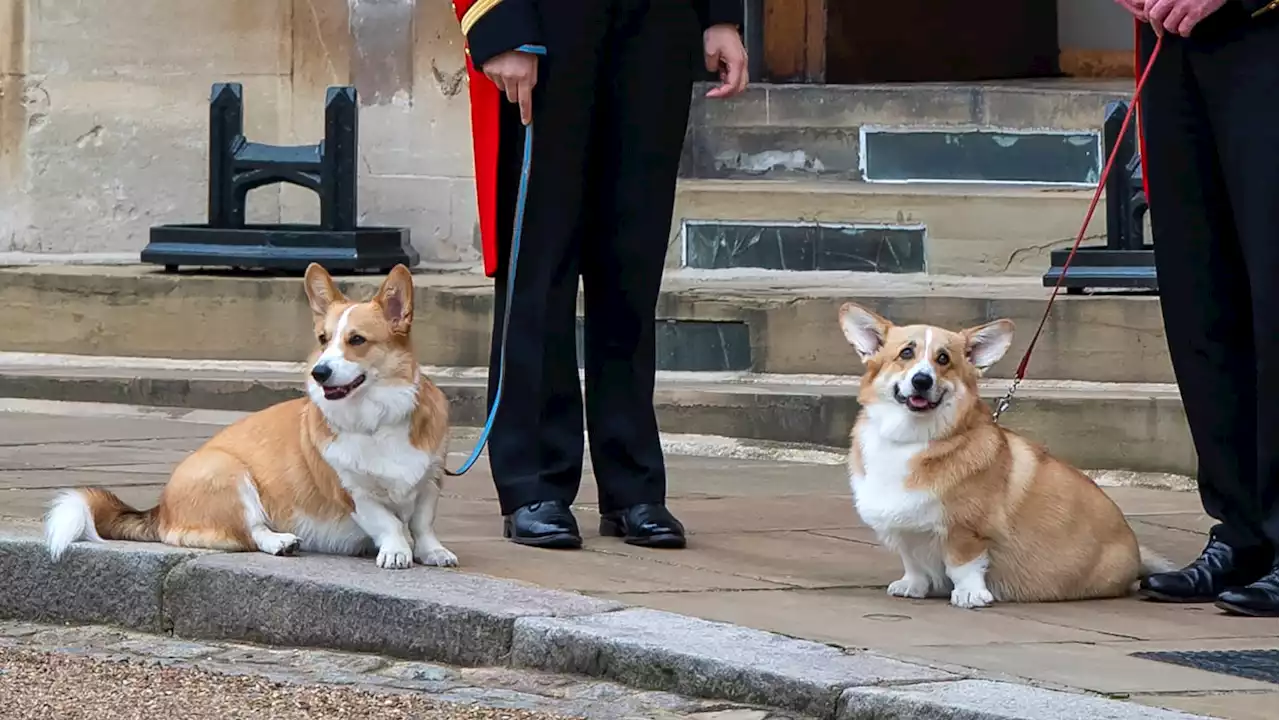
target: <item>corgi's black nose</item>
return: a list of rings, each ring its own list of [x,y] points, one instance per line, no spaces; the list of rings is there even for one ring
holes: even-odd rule
[[[911,379],[911,384],[914,390],[918,392],[925,392],[932,388],[934,381],[932,376],[923,372],[916,372]]]
[[[322,383],[329,379],[332,374],[332,369],[327,365],[321,364],[313,367],[310,374],[315,381]]]

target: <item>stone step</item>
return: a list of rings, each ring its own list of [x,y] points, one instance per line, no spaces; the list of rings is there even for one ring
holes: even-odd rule
[[[846,86],[816,85],[757,85],[730,102],[710,101],[695,95],[682,167],[683,178],[823,178],[862,181],[1068,182],[1078,184],[1095,183],[1101,167],[1100,129],[1107,103],[1128,98],[1132,91],[1131,81],[1050,81]]]
[[[1064,459],[1082,468],[1191,475],[1196,460],[1176,388],[1170,384],[1031,381],[1025,382],[1002,422],[1045,444]],[[300,395],[303,366],[295,363],[147,359],[127,357],[43,356],[0,353],[0,397],[226,410],[251,411]],[[743,373],[660,372],[654,406],[663,432],[826,447],[844,447],[858,410],[858,378],[847,376],[795,376]],[[481,368],[426,367],[426,371],[450,396],[452,423],[476,427],[484,422],[486,372]],[[986,380],[981,391],[988,399],[1001,396],[1007,383]]]
[[[920,273],[946,275],[1042,277],[1050,265],[1050,251],[1071,246],[1088,209],[1093,189],[1007,185],[921,184],[882,184],[808,181],[683,180],[679,183],[667,266],[708,269],[751,268],[796,271],[855,271],[887,274]],[[1105,205],[1100,204],[1089,226],[1085,244],[1105,244]]]
[[[837,310],[847,299],[860,302],[901,323],[922,322],[958,329],[1001,317],[1013,319],[1019,330],[1008,356],[988,373],[993,379],[1010,377],[1043,311],[1049,292],[1031,278],[965,278],[854,273],[790,273],[677,270],[668,272],[658,304],[660,368],[693,371],[747,370],[760,373],[853,375],[861,368],[837,325]],[[298,361],[311,352],[315,343],[310,315],[299,278],[235,275],[168,274],[146,267],[48,266],[0,269],[0,351],[196,359]],[[1117,294],[1062,297],[1054,307],[1029,369],[1031,379],[1113,382],[1173,382],[1157,297]],[[441,366],[477,366],[487,363],[492,311],[492,283],[476,274],[416,274],[414,339],[421,362]],[[354,276],[340,281],[354,297],[369,297],[380,278]]]

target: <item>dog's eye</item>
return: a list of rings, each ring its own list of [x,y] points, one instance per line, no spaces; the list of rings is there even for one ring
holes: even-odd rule
[[[903,348],[899,354],[899,358],[905,360],[909,360],[914,358],[914,349],[909,346]]]
[[[363,344],[367,341],[364,337],[358,334],[352,334],[348,340],[348,344],[352,346],[358,346]]]
[[[949,364],[950,360],[949,354],[944,351],[938,354],[937,359],[937,364],[944,366]]]
[[[329,339],[327,334],[321,333],[317,338],[320,345],[327,345]]]

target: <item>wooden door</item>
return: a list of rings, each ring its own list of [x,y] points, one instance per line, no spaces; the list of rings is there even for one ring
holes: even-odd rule
[[[762,0],[760,7],[765,81],[778,82],[876,83],[887,82],[953,82],[1059,76],[1056,0]]]

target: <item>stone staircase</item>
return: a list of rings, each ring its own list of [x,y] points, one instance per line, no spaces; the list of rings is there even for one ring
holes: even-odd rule
[[[989,373],[988,396],[1002,394],[1049,297],[1041,282],[1050,249],[1070,244],[1085,211],[1096,174],[1078,173],[1074,182],[1046,183],[1032,176],[1097,162],[1097,130],[1105,103],[1123,95],[1123,88],[1024,83],[981,87],[760,87],[731,103],[695,103],[670,245],[669,267],[658,306],[660,375],[657,409],[664,431],[836,447],[844,445],[856,412],[858,362],[836,324],[840,303],[857,300],[900,322],[924,322],[958,328],[1005,316],[1016,321],[1020,333],[1007,358]],[[297,362],[313,349],[310,320],[299,279],[221,274],[167,275],[149,267],[60,266],[0,268],[0,396],[252,410],[298,392]],[[1063,297],[1054,308],[1018,399],[1004,419],[1083,468],[1191,474],[1196,463],[1170,370],[1157,297],[1121,293]],[[491,284],[475,273],[423,273],[417,277],[415,337],[422,360],[455,400],[455,422],[479,424],[492,309]],[[926,176],[879,181],[862,170],[876,167],[927,170]],[[931,171],[923,161],[939,147],[928,135],[950,137],[963,151],[940,154]],[[371,293],[379,279],[360,276],[343,281],[355,295]],[[875,149],[875,133],[898,133],[899,144]]]
[[[754,268],[987,276],[1044,274],[1050,250],[1070,244],[1077,232],[1102,166],[1101,124],[1107,103],[1127,97],[1124,81],[1081,82],[1053,80],[964,85],[923,84],[900,86],[757,86],[730,102],[695,99],[681,171],[682,179],[672,233],[669,266],[713,269]],[[1105,228],[1099,216],[1090,227],[1090,238],[1100,238]]]

